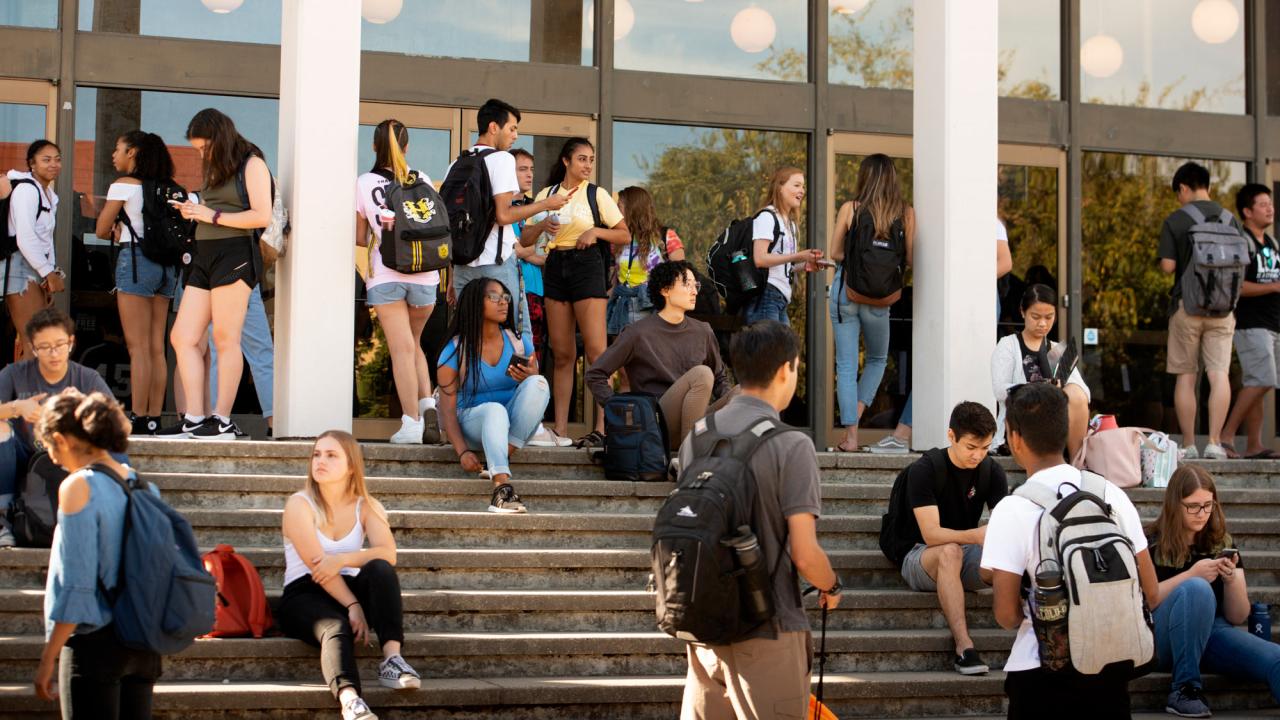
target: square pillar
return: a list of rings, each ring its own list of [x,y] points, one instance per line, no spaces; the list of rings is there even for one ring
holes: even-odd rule
[[[950,410],[959,402],[971,399],[995,409],[990,377],[990,358],[995,345],[995,240],[997,212],[998,0],[916,0],[914,19],[914,77],[913,110],[914,202],[917,224],[914,251],[913,396],[913,449],[945,446]]]
[[[275,320],[275,437],[314,437],[329,429],[351,430],[352,419],[354,296],[354,231],[353,186],[356,176],[359,111],[361,14],[359,0],[283,0],[279,121],[279,187],[291,217],[292,233],[287,254],[277,265]]]

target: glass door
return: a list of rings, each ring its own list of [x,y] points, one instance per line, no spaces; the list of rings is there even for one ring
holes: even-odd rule
[[[998,337],[1019,329],[1018,303],[1028,284],[1047,283],[1061,295],[1067,284],[1060,268],[1066,269],[1065,196],[1066,156],[1061,149],[1035,146],[1001,145],[998,152],[998,218],[1007,231],[1013,268],[998,282],[999,309],[997,321]],[[891,310],[888,362],[875,399],[859,418],[859,444],[872,444],[894,429],[902,418],[910,392],[912,321],[911,287]],[[867,154],[882,153],[893,158],[907,203],[911,201],[913,190],[912,141],[910,137],[838,134],[831,138],[827,180],[832,193],[827,208],[827,227],[833,228],[838,207],[855,196],[858,167]],[[833,446],[843,439],[835,381],[833,344],[826,360],[825,377],[832,396],[827,445]],[[862,368],[866,353],[859,347],[858,366]],[[1063,338],[1066,323],[1058,323],[1056,334]],[[843,291],[837,287],[828,289],[828,293]],[[998,229],[993,221],[993,242]]]

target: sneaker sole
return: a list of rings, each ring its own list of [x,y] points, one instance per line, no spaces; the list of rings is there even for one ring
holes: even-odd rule
[[[216,435],[198,435],[192,434],[190,435],[191,439],[206,441],[233,441],[237,439],[235,433],[230,431],[225,433],[220,433]]]
[[[401,690],[420,689],[421,683],[420,678],[408,677],[403,677],[397,680],[392,680],[381,678],[379,680],[380,686],[395,690]]]
[[[526,446],[531,447],[550,448],[561,447],[553,441],[537,441],[531,440],[526,443]]]
[[[984,665],[983,666],[963,667],[959,666],[955,666],[955,671],[962,675],[967,676],[981,675],[989,673],[989,667]]]
[[[872,454],[897,455],[906,455],[910,453],[907,449],[889,449],[879,448],[875,446],[869,446],[866,451]]]
[[[514,509],[508,508],[500,508],[491,504],[488,508],[488,512],[507,514],[520,514],[527,513],[527,508]]]
[[[1166,713],[1181,717],[1194,718],[1208,718],[1212,717],[1212,712],[1191,714],[1182,713],[1171,707],[1166,706],[1165,711]]]
[[[193,435],[190,431],[185,433],[175,434],[156,434],[152,437],[162,440],[179,440],[192,439]]]
[[[421,445],[423,443],[421,438],[416,439],[412,438],[406,439],[402,439],[390,438],[388,442],[391,444],[414,445]]]

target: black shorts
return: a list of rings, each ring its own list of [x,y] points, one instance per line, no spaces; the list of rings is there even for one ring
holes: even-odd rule
[[[549,252],[543,269],[544,283],[544,299],[571,302],[588,299],[608,299],[607,270],[603,256],[596,247],[584,249],[554,250]]]
[[[1076,720],[1084,716],[1094,720],[1127,720],[1131,717],[1128,683],[1133,673],[1132,663],[1109,666],[1097,675],[1084,675],[1071,668],[1055,672],[1037,669],[1007,673],[1004,687],[1009,700],[1007,720]]]
[[[232,284],[242,279],[251,289],[257,284],[257,265],[252,238],[245,236],[231,238],[197,241],[197,251],[190,264],[185,266],[184,282],[187,287],[207,290]]]

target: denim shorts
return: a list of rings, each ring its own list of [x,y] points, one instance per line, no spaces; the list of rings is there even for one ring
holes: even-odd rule
[[[27,290],[29,282],[39,283],[41,278],[25,259],[20,251],[15,251],[10,257],[8,269],[8,281],[4,291],[5,295],[20,294]],[[4,268],[0,266],[0,273],[4,272]]]
[[[173,298],[177,283],[178,268],[164,266],[146,257],[140,250],[136,250],[131,243],[121,244],[117,261],[115,274],[116,292],[143,297],[159,297]],[[136,266],[136,281],[134,274]]]
[[[386,282],[367,289],[366,302],[367,306],[375,306],[388,304],[404,300],[409,306],[417,308],[429,306],[436,304],[438,285],[424,285],[406,282]]]

